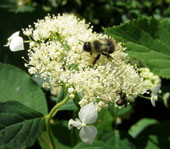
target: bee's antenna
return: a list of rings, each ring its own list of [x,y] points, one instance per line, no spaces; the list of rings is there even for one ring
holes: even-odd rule
[[[84,43],[84,41],[77,39],[80,41]]]

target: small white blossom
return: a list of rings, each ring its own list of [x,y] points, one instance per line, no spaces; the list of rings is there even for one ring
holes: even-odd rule
[[[68,127],[70,130],[73,126],[76,127],[78,128],[76,129],[80,129],[79,135],[83,142],[90,144],[92,144],[94,139],[95,138],[97,134],[97,128],[93,126],[88,124],[91,124],[95,122],[98,116],[95,106],[92,102],[88,104],[82,107],[81,107],[80,111],[78,115],[79,115],[79,119],[77,118],[76,117],[75,121],[72,119],[69,120]]]
[[[73,94],[71,94],[68,96],[72,99],[74,99],[75,95]]]
[[[18,31],[13,34],[8,38],[8,42],[7,45],[4,46],[9,46],[10,50],[14,52],[24,50],[23,38],[19,36],[19,31]]]
[[[71,88],[68,88],[68,93],[70,93],[70,94],[74,92],[74,88],[73,87],[69,87]]]
[[[158,85],[153,86],[152,91],[151,102],[154,107],[155,107],[155,101],[158,99],[158,95],[157,95],[160,89],[161,85],[160,84],[156,84]]]
[[[168,107],[168,101],[170,98],[170,92],[166,92],[163,96],[163,100],[166,107]]]

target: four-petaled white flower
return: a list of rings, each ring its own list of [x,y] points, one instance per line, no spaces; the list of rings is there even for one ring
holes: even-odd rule
[[[81,108],[78,115],[79,115],[79,120],[77,117],[75,121],[72,119],[69,120],[68,127],[70,130],[73,126],[76,127],[78,128],[76,129],[81,129],[79,133],[79,135],[83,142],[90,144],[92,144],[94,139],[95,138],[97,134],[97,128],[93,126],[88,124],[91,124],[95,122],[98,116],[94,103],[93,104],[92,102],[82,107]]]
[[[151,102],[153,106],[154,108],[155,106],[155,102],[158,98],[158,95],[157,95],[160,89],[161,85],[159,84],[158,84],[154,86],[153,85],[152,90]]]
[[[19,36],[19,31],[18,31],[14,33],[8,38],[8,43],[4,46],[9,46],[10,50],[14,52],[24,50],[23,38]]]

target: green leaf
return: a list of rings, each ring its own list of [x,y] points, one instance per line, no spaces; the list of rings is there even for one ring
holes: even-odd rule
[[[0,101],[5,101],[14,100],[20,102],[26,106],[35,110],[41,113],[46,114],[47,114],[47,105],[45,97],[41,89],[36,83],[32,81],[31,77],[26,73],[20,69],[10,65],[4,64],[0,64],[0,81],[1,79],[0,88]]]
[[[41,137],[39,139],[39,143],[41,147],[41,149],[49,149],[50,143],[50,142],[47,132],[44,131],[41,135]],[[71,148],[60,143],[57,138],[54,137],[54,142],[57,149],[71,149]]]
[[[153,124],[154,124],[158,123],[158,121],[154,119],[142,118],[144,119],[142,119],[132,126],[131,127],[128,132],[131,136],[135,138],[147,127]]]
[[[108,110],[102,110],[99,114],[99,116],[98,121],[96,126],[98,130],[98,134],[99,136],[104,134],[102,133],[107,130],[109,131],[113,131],[112,127],[113,119],[113,118],[111,114]]]
[[[135,140],[136,141],[137,149],[168,149],[170,145],[170,126],[169,128],[170,124],[170,120],[166,120],[166,121],[161,122],[157,124],[152,124],[154,125],[149,126],[142,131]]]
[[[0,102],[0,148],[3,149],[19,149],[28,147],[34,144],[34,143],[39,136],[43,128],[44,124],[44,118],[42,114],[31,109],[15,101],[9,101],[7,102]]]
[[[170,41],[169,43],[170,35],[170,20],[166,19],[158,20],[154,18],[141,18],[132,21],[128,23],[123,24],[119,26],[112,27],[104,29],[106,34],[116,39],[121,42],[123,42],[123,46],[127,47],[126,51],[130,57],[134,58],[141,61],[145,63],[146,66],[150,68],[153,73],[162,77],[166,78],[170,78]]]
[[[117,108],[117,112],[118,116],[122,116],[126,114],[128,114],[132,112],[132,105],[128,104],[130,105],[126,105],[128,106],[126,107]]]
[[[76,145],[73,149],[112,149],[112,147],[107,145],[108,144],[104,144],[103,142],[98,141],[94,141],[92,145],[86,144],[82,142]]]
[[[43,84],[43,83],[47,81],[43,79],[42,79],[39,74],[34,75],[32,76],[32,80],[34,80],[41,88]],[[47,89],[46,88],[46,90],[47,90]],[[49,89],[48,88],[48,90],[49,90]]]
[[[106,144],[112,147],[112,149],[134,149],[135,147],[133,138],[132,138],[125,132],[121,132],[116,130],[114,131],[110,131],[103,133],[103,134],[100,139],[100,141],[101,141]]]
[[[70,130],[68,128],[68,121],[60,121],[55,123],[51,126],[53,135],[58,141],[59,142],[62,144],[69,146],[71,146],[71,141]],[[62,134],[64,135],[61,135]]]

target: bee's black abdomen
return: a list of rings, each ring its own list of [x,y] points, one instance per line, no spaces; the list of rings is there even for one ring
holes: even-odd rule
[[[101,47],[101,45],[100,41],[96,40],[95,40],[93,44],[94,44],[94,49],[97,51],[99,51]]]
[[[110,39],[107,39],[107,43],[109,48],[108,54],[109,52],[109,54],[114,52],[115,48],[114,44],[113,43]]]
[[[83,47],[84,51],[89,52],[91,52],[91,46],[90,42],[85,42]]]

